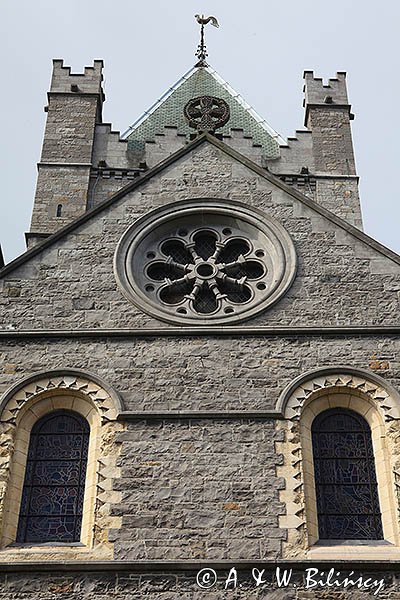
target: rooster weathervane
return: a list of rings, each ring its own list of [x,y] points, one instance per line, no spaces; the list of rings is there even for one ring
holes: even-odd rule
[[[219,26],[218,20],[213,16],[206,17],[203,15],[196,14],[195,17],[197,21],[201,26],[200,43],[197,50],[195,55],[200,61],[195,65],[198,67],[203,66],[207,66],[206,59],[208,55],[204,39],[204,26],[211,22],[213,26],[218,28]]]

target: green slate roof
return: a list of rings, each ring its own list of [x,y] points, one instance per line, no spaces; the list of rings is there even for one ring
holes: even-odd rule
[[[279,158],[279,145],[285,142],[210,66],[205,67],[194,67],[185,75],[137,121],[124,133],[123,138],[127,139],[132,149],[140,147],[145,141],[153,141],[155,134],[164,132],[164,126],[176,126],[179,132],[188,136],[195,131],[189,127],[184,117],[183,108],[190,99],[203,95],[215,96],[221,98],[227,102],[230,108],[230,119],[226,125],[219,129],[217,133],[230,134],[230,128],[244,129],[244,135],[252,137],[254,143],[263,146],[266,158]]]

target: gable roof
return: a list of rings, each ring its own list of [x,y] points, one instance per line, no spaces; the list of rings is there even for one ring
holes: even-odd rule
[[[133,148],[138,144],[154,140],[155,133],[163,133],[164,126],[172,126],[177,127],[177,132],[188,137],[193,131],[187,123],[184,117],[183,108],[190,99],[205,95],[219,97],[226,101],[230,109],[230,118],[227,124],[218,130],[218,133],[229,135],[232,128],[243,129],[244,135],[252,138],[254,143],[261,145],[267,158],[278,158],[280,154],[279,145],[286,145],[286,143],[250,105],[213,69],[208,66],[193,67],[184,75],[123,134],[122,138],[127,140]]]
[[[88,211],[12,261],[0,270],[0,278],[22,265],[54,243],[96,216],[132,191],[138,189],[153,177],[202,144],[208,142],[282,190],[353,236],[366,244],[387,258],[400,265],[400,256],[393,251],[347,222],[295,189],[282,182],[277,176],[273,175],[240,153],[208,133],[204,133],[151,169],[139,178],[124,187],[107,199],[92,209]]]

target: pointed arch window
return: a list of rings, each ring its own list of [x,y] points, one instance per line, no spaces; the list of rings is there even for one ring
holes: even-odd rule
[[[17,534],[17,542],[24,543],[62,542],[66,543],[77,542],[80,538],[89,438],[89,423],[80,415],[71,411],[54,411],[38,420],[32,429],[30,439]]]
[[[319,533],[319,539],[354,540],[376,540],[383,539],[383,535],[370,426],[365,419],[357,413],[347,409],[339,408],[325,411],[319,414],[312,423],[312,436]]]

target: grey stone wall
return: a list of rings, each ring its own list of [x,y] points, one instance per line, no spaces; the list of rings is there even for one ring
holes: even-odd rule
[[[69,223],[80,216],[86,211],[87,195],[89,183],[90,167],[79,167],[66,165],[58,166],[41,164],[39,169],[34,208],[32,215],[31,230],[32,235],[39,232],[49,234]],[[62,207],[60,216],[56,216],[58,204]]]
[[[342,71],[336,73],[336,77],[329,79],[325,84],[323,79],[315,76],[313,71],[304,71],[303,77],[304,79],[304,87],[305,105],[324,104],[327,96],[332,98],[333,103],[341,105],[348,105],[348,98],[346,80],[346,73]]]
[[[340,108],[329,105],[313,107],[309,111],[307,125],[311,130],[313,138],[313,152],[316,171],[324,174],[355,175],[355,168],[353,152],[348,108]]]
[[[277,220],[287,229],[294,242],[298,258],[298,271],[294,283],[285,296],[273,307],[248,322],[254,325],[354,325],[397,324],[400,305],[400,266],[369,245],[304,204],[285,190],[281,189],[206,142],[135,190],[131,192],[15,270],[2,278],[0,302],[3,308],[0,315],[1,326],[15,329],[105,327],[159,327],[160,322],[148,316],[127,301],[117,285],[113,271],[113,258],[117,243],[130,224],[153,208],[183,199],[209,197],[240,201],[263,211]],[[355,191],[342,184],[333,192],[342,196]]]
[[[78,339],[1,341],[0,395],[17,381],[39,371],[61,368],[77,368],[97,374],[121,393],[127,411],[186,411],[208,410],[218,412],[228,410],[266,411],[274,409],[281,393],[296,377],[307,371],[331,365],[346,365],[374,371],[382,376],[398,390],[400,386],[400,343],[397,336],[369,335],[338,336],[328,335],[235,336],[165,337],[113,339],[105,335],[99,339]]]
[[[331,178],[318,179],[316,183],[316,192],[314,199],[320,204],[349,223],[362,230],[363,230],[358,186],[358,180],[356,177],[350,178],[337,178],[333,177]]]
[[[118,441],[122,442],[121,459],[121,477],[113,486],[122,493],[121,503],[114,507],[113,515],[122,516],[122,527],[109,536],[114,545],[114,555],[117,560],[149,559],[153,560],[194,559],[259,559],[280,557],[281,541],[287,535],[278,525],[278,516],[286,511],[277,494],[285,483],[276,477],[275,468],[284,458],[275,452],[274,442],[279,434],[275,434],[273,420],[258,422],[247,420],[233,422],[222,420],[190,420],[130,423],[127,430],[119,434]]]
[[[102,91],[102,83],[103,79],[102,74],[103,64],[103,60],[94,60],[93,66],[85,67],[83,73],[71,73],[71,68],[67,66],[64,66],[63,60],[57,59],[53,59],[53,69],[51,83],[51,91],[64,93],[67,92],[71,92],[71,84],[76,84],[81,92],[93,94],[100,94]]]
[[[91,163],[94,130],[98,99],[96,95],[90,95],[86,96],[82,94],[74,95],[71,91],[67,94],[50,92],[48,114],[41,158],[42,162]]]
[[[125,299],[114,278],[113,261],[116,245],[130,224],[152,209],[185,199],[211,197],[246,203],[279,221],[292,236],[298,259],[298,272],[292,287],[278,303],[244,325],[288,327],[398,325],[400,304],[400,267],[397,262],[303,202],[287,188],[280,187],[207,142],[98,213],[6,275],[0,281],[0,325],[4,330],[43,329],[97,329],[100,335],[2,339],[0,354],[0,395],[21,379],[42,370],[77,368],[96,374],[119,392],[128,412],[206,411],[247,411],[251,413],[274,410],[282,390],[301,374],[319,367],[344,365],[372,370],[400,389],[400,341],[395,335],[374,334],[251,335],[238,324],[233,335],[145,336],[145,329],[173,327],[148,316]],[[122,518],[121,528],[110,532],[117,560],[264,560],[268,563],[280,557],[287,532],[277,522],[287,509],[278,497],[286,482],[277,476],[277,469],[291,459],[275,450],[284,433],[271,417],[253,418],[245,414],[235,419],[219,416],[208,419],[168,417],[127,421],[125,430],[119,433],[121,477],[114,477],[113,489],[122,493],[121,501],[113,506],[113,514]],[[104,161],[115,174],[91,182],[90,197],[94,206],[125,186],[143,167],[129,155],[129,148],[109,126],[97,126],[93,159],[88,139],[95,125],[96,96],[70,97],[71,76],[88,94],[99,93],[100,70],[73,77],[61,64],[55,67],[56,105],[61,108],[50,114],[43,155],[51,163],[60,151],[66,161]],[[210,600],[224,595],[222,586],[206,593],[197,589],[194,575],[171,569],[162,573],[42,574],[7,573],[0,582],[0,597],[30,599],[39,593],[45,599],[63,595],[90,600],[149,598]],[[277,175],[296,174],[297,166],[315,170],[316,184],[310,195],[326,208],[359,226],[357,180],[347,168],[343,147],[353,151],[345,109],[316,108],[310,117],[314,128],[292,141],[272,167]],[[41,165],[34,219],[50,233],[56,205],[64,202],[71,212],[57,222],[57,227],[85,211],[90,168]],[[297,587],[278,591],[274,582],[259,592],[248,579],[231,595],[236,598],[270,597],[290,599],[321,598],[320,592],[307,591],[299,578]],[[147,167],[156,164],[185,143],[169,128],[151,144],[146,144]],[[224,141],[264,167],[261,152],[237,131]],[[311,79],[308,102],[321,103],[321,80]],[[143,335],[115,337],[100,330],[142,328]],[[386,598],[399,595],[396,576],[388,574]],[[342,78],[330,84],[335,101],[344,102]],[[86,132],[76,135],[66,113],[73,104],[71,118],[82,124]],[[340,594],[323,593],[325,598],[344,598]]]

